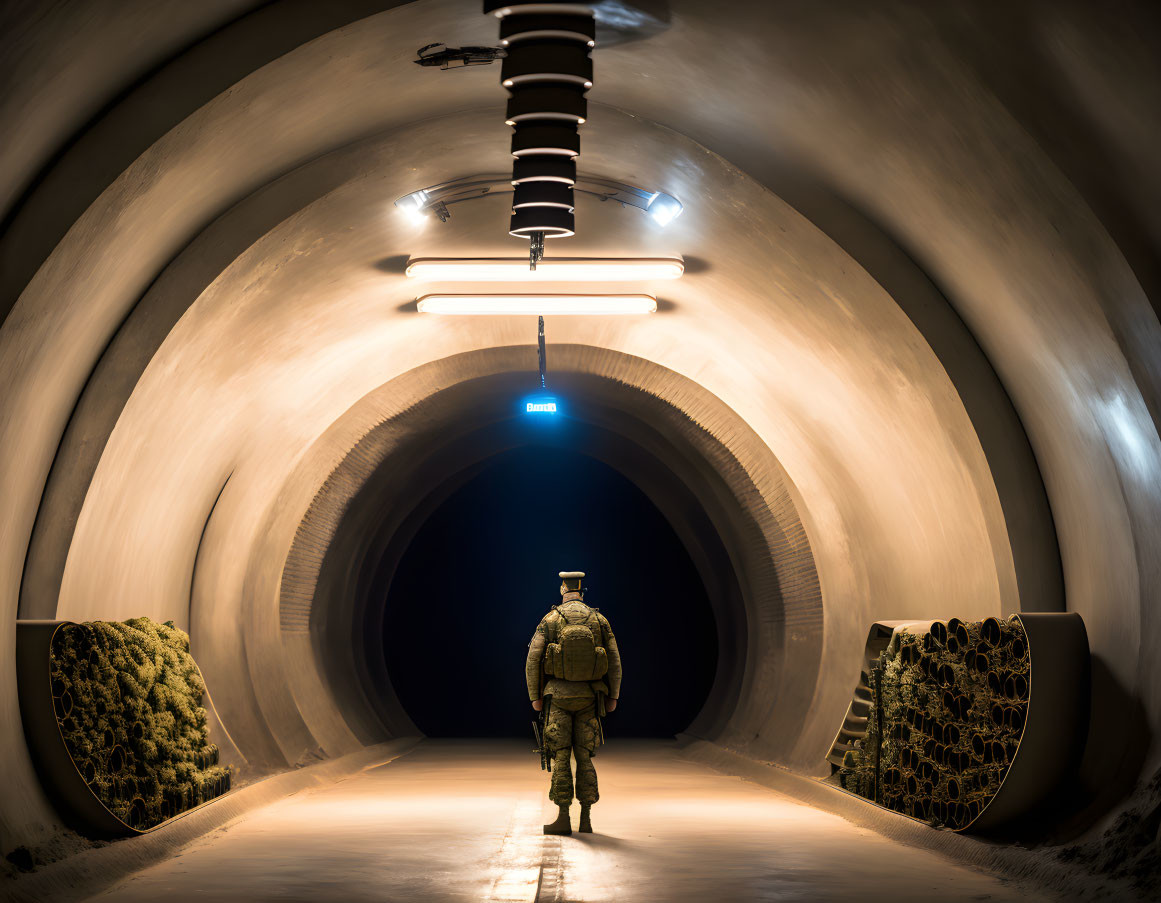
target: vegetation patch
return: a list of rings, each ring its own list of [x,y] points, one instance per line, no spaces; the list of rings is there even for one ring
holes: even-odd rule
[[[996,793],[1019,746],[1027,714],[1029,683],[1029,653],[1026,633],[1017,618],[966,623],[953,618],[945,623],[937,620],[926,633],[897,632],[872,671],[866,736],[845,753],[838,775],[841,787],[891,809],[937,826],[962,829],[975,819]]]
[[[132,828],[143,831],[228,791],[232,770],[218,763],[218,748],[208,742],[203,679],[189,651],[189,636],[169,622],[160,625],[144,617],[122,622],[92,622],[64,626],[54,635],[50,659],[52,692],[58,725],[73,762],[89,787],[108,810]]]

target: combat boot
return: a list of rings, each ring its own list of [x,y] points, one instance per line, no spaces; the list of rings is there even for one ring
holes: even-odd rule
[[[581,804],[581,810],[579,827],[578,829],[580,833],[592,833],[592,827],[590,819],[590,812],[591,804]]]
[[[542,827],[544,835],[571,835],[572,832],[568,805],[560,805],[558,815],[555,821]]]

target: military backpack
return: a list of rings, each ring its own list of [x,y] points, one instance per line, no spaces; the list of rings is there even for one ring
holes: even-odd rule
[[[608,672],[608,661],[606,651],[602,644],[602,630],[599,617],[596,611],[578,600],[571,600],[557,607],[556,636],[552,637],[546,648],[545,659],[545,671],[548,676],[573,681],[592,681],[602,677]]]

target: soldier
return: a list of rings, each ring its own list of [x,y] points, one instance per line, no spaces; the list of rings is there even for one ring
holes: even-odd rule
[[[550,798],[560,809],[556,821],[543,827],[544,834],[571,835],[569,808],[573,798],[571,757],[576,756],[576,796],[581,804],[580,832],[591,833],[590,807],[599,799],[596,772],[591,758],[604,740],[599,719],[616,708],[621,682],[621,662],[616,642],[608,620],[596,610],[584,604],[581,583],[584,572],[560,572],[562,600],[540,622],[530,643],[526,663],[526,684],[533,708],[538,712],[548,705],[544,742],[552,758]]]

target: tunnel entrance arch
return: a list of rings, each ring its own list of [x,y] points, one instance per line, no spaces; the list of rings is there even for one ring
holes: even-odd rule
[[[382,608],[373,601],[387,591],[399,562],[422,524],[445,499],[501,453],[531,444],[566,448],[592,456],[632,481],[660,510],[693,560],[712,604],[719,637],[716,675],[701,717],[690,727],[700,733],[716,733],[729,718],[741,690],[748,655],[745,598],[727,543],[692,487],[707,478],[689,463],[662,463],[673,450],[645,431],[633,439],[623,435],[632,419],[614,429],[602,423],[602,411],[577,392],[569,393],[568,404],[582,430],[545,430],[525,419],[512,417],[510,401],[518,400],[525,377],[521,374],[465,386],[462,391],[484,394],[499,400],[503,415],[486,426],[465,432],[440,446],[430,434],[413,438],[422,463],[412,471],[380,468],[363,485],[347,510],[319,570],[316,597],[329,603],[312,607],[311,631],[319,661],[330,663],[329,678],[347,699],[361,693],[363,687],[390,684],[378,640],[383,631]],[[392,734],[413,730],[392,693],[379,697],[381,713]],[[368,672],[354,676],[343,650],[361,646]],[[317,645],[323,637],[336,638],[332,649],[324,650]],[[397,465],[410,453],[396,446],[394,460]],[[346,608],[349,603],[364,613],[361,618]],[[445,398],[441,401],[457,404],[463,399]]]
[[[694,734],[738,746],[759,744],[772,760],[793,749],[814,689],[822,645],[821,593],[804,525],[793,498],[793,487],[771,452],[732,410],[692,381],[649,361],[589,345],[552,348],[554,390],[566,400],[571,416],[595,429],[592,453],[632,479],[659,506],[697,563],[711,598],[719,631],[718,671],[704,709],[689,729]],[[470,352],[417,368],[371,393],[333,429],[347,448],[322,480],[298,525],[278,582],[278,645],[247,650],[251,668],[283,667],[290,700],[278,701],[277,683],[265,681],[256,701],[265,710],[291,702],[302,723],[290,726],[276,718],[261,718],[284,751],[307,736],[329,751],[415,730],[394,694],[378,695],[370,689],[387,683],[385,666],[364,641],[377,633],[366,619],[372,586],[398,561],[399,550],[441,495],[432,488],[451,486],[513,440],[504,434],[518,398],[530,388],[532,349],[518,346]]]
[[[640,488],[615,468],[577,447],[593,448],[586,425],[572,421],[534,424],[525,431],[520,418],[509,425],[527,441],[480,462],[443,497],[414,532],[401,554],[389,546],[385,568],[369,562],[380,578],[371,586],[366,611],[383,622],[382,643],[392,690],[425,736],[523,738],[531,715],[524,689],[525,648],[538,620],[559,601],[557,570],[584,568],[585,601],[609,618],[628,667],[620,709],[609,729],[618,737],[670,737],[685,731],[703,708],[715,677],[719,652],[716,619],[698,567],[665,516]],[[407,530],[398,532],[390,546],[404,545]],[[538,442],[537,431],[552,435]]]

